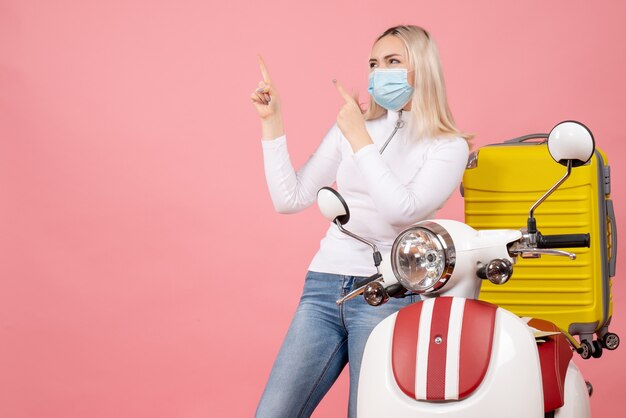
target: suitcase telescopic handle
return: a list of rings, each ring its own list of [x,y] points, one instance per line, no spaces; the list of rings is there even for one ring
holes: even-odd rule
[[[581,248],[590,246],[590,234],[571,234],[549,235],[543,235],[539,234],[537,238],[537,248]]]
[[[544,133],[537,133],[535,134],[530,134],[511,139],[504,141],[504,143],[509,144],[520,143],[531,140],[532,139],[547,139],[549,135],[550,134]]]

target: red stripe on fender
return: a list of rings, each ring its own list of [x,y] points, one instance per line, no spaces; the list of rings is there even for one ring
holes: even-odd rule
[[[432,316],[428,356],[427,384],[426,388],[427,400],[445,400],[445,382],[448,328],[449,324],[452,301],[452,297],[440,297],[436,298]]]
[[[395,323],[392,344],[392,367],[395,380],[401,390],[407,395],[415,400],[415,384],[418,331],[422,302],[417,302],[399,311]]]
[[[497,306],[483,302],[467,299],[465,305],[461,334],[459,366],[459,399],[463,399],[472,393],[481,383],[488,369],[491,354]]]

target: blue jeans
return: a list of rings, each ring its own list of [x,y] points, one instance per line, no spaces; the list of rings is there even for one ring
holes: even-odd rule
[[[357,277],[314,272],[308,272],[299,305],[277,357],[256,412],[256,418],[292,418],[309,417],[335,381],[348,361],[350,365],[350,390],[348,414],[349,418],[356,417],[356,399],[360,366],[365,345],[370,332],[381,320],[418,299],[415,295],[400,299],[391,298],[386,304],[376,307],[369,306],[361,296],[337,306],[335,301],[352,290]]]

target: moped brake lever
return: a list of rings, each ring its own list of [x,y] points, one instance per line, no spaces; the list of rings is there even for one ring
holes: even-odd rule
[[[553,249],[543,249],[531,247],[522,247],[518,248],[511,248],[510,253],[514,255],[519,255],[523,258],[539,258],[542,254],[546,255],[563,256],[569,257],[572,261],[576,259],[576,255],[577,254],[561,250]]]

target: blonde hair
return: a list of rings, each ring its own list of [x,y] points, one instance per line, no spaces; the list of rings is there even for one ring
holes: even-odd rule
[[[395,36],[404,42],[408,56],[409,70],[414,70],[414,93],[411,98],[411,105],[408,118],[404,118],[412,132],[417,138],[432,137],[461,137],[469,142],[473,135],[459,131],[455,125],[454,119],[448,105],[443,74],[437,47],[428,32],[421,27],[410,25],[401,25],[387,29],[377,38],[376,42],[386,36]],[[386,110],[376,103],[370,96],[369,106],[364,115],[366,120],[375,119],[385,114]]]

